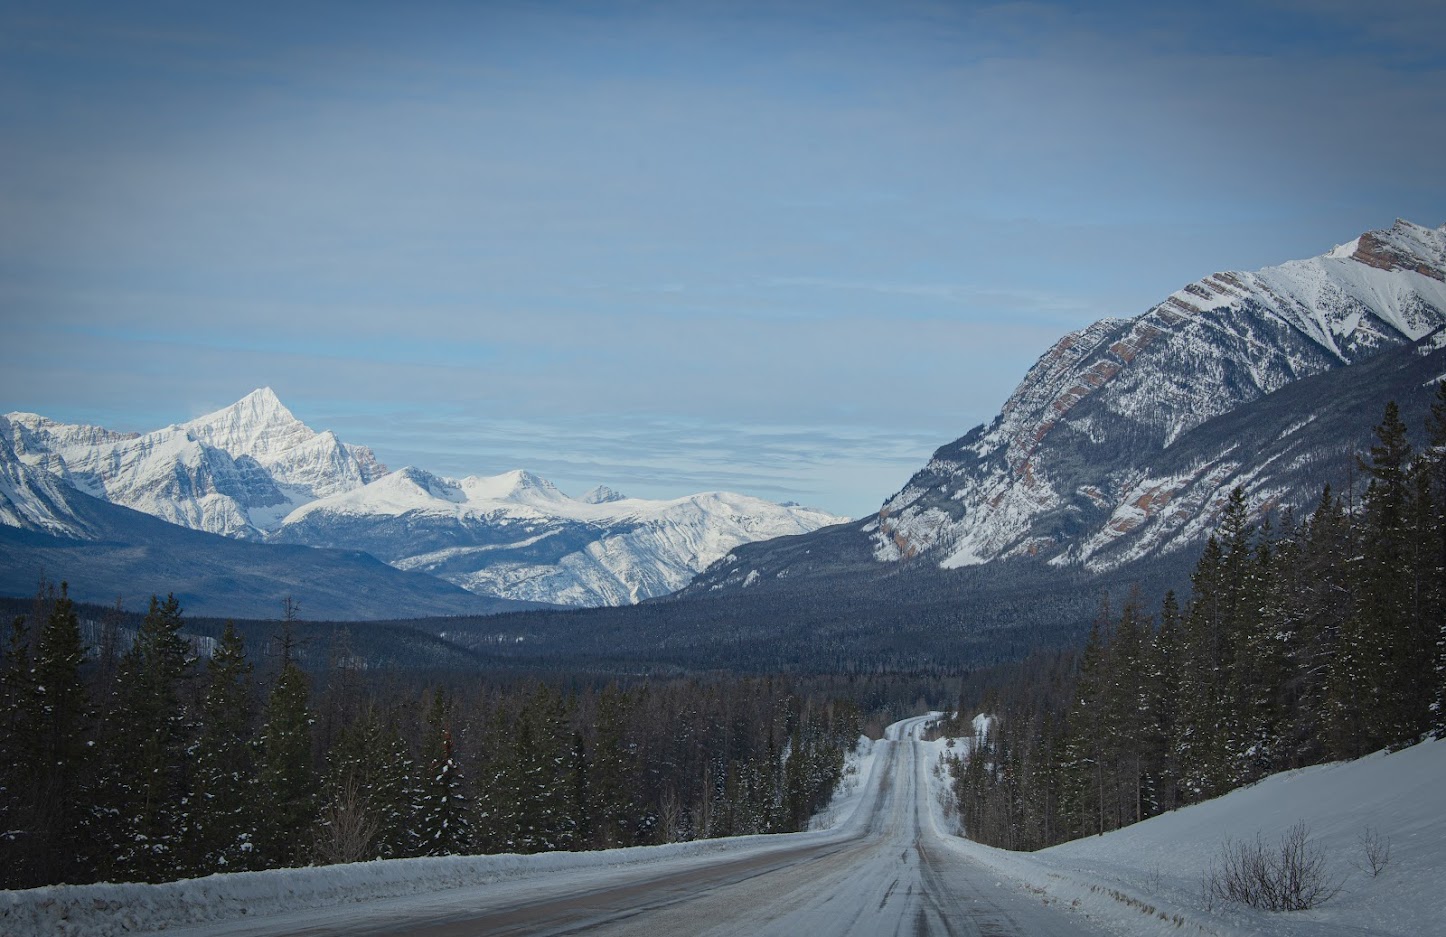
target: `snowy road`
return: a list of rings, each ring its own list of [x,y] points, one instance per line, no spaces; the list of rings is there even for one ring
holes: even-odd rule
[[[924,749],[913,739],[926,717],[891,725],[887,743],[880,745],[856,812],[840,829],[829,832],[753,838],[732,848],[723,840],[716,852],[624,867],[568,869],[485,886],[166,932],[214,937],[261,937],[265,935],[423,935],[429,937],[574,934],[621,935],[849,935],[973,935],[977,937],[1066,937],[1103,933],[1082,916],[1048,907],[1030,894],[1002,884],[991,870],[946,847],[931,819]]]

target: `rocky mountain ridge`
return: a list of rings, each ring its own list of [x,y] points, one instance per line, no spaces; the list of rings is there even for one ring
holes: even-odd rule
[[[1391,229],[1365,234],[1318,257],[1248,273],[1218,273],[1192,283],[1134,319],[1106,319],[1061,339],[1034,365],[993,422],[944,447],[881,510],[871,534],[878,560],[896,561],[924,554],[946,569],[1004,557],[1044,555],[1052,562],[1105,565],[1131,558],[1130,550],[1101,555],[1098,546],[1127,536],[1146,552],[1171,545],[1161,522],[1176,516],[1184,479],[1157,477],[1148,466],[1192,429],[1305,377],[1364,361],[1386,349],[1411,343],[1446,325],[1446,228],[1431,229],[1398,220]]]
[[[62,489],[71,489],[188,528],[256,542],[368,551],[399,569],[427,573],[483,596],[570,605],[625,604],[673,591],[732,548],[753,539],[799,533],[844,520],[825,513],[724,492],[706,493],[663,502],[629,498],[602,485],[576,500],[534,474],[520,470],[489,477],[443,478],[412,466],[390,473],[369,448],[341,442],[332,431],[316,432],[296,418],[267,387],[219,411],[148,433],[121,433],[94,426],[63,424],[33,413],[12,413],[0,419],[0,524],[85,540],[92,533],[67,511]]]
[[[1118,572],[1143,559],[1175,557],[1200,544],[1232,487],[1241,485],[1256,512],[1311,505],[1323,480],[1347,481],[1352,448],[1378,419],[1387,394],[1402,398],[1404,409],[1427,399],[1446,366],[1446,230],[1397,221],[1390,229],[1366,233],[1317,257],[1255,271],[1218,273],[1186,286],[1135,318],[1107,318],[1061,338],[1033,365],[993,421],[942,447],[875,516],[837,532],[742,548],[693,582],[685,596],[760,586],[805,573],[823,575],[831,561],[859,571],[866,555],[879,567],[959,569],[1010,560],[1093,574]]]

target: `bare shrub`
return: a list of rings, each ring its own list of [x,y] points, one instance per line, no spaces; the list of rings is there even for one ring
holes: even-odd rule
[[[1335,896],[1341,889],[1344,880],[1332,878],[1327,871],[1324,852],[1310,841],[1308,826],[1303,822],[1298,822],[1287,830],[1276,847],[1269,847],[1258,833],[1253,842],[1226,841],[1222,846],[1220,859],[1207,876],[1207,889],[1211,898],[1273,911],[1305,910],[1316,906]]]
[[[316,831],[314,846],[317,859],[324,864],[356,862],[368,858],[369,845],[379,827],[379,821],[372,813],[355,779],[348,779],[336,793],[334,799],[322,812],[321,822]]]
[[[1390,862],[1391,854],[1390,838],[1371,826],[1366,826],[1357,837],[1362,853],[1358,866],[1364,872],[1368,872],[1373,877],[1377,877]]]

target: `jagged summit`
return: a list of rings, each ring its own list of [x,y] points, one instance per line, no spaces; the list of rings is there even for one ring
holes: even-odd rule
[[[604,504],[627,500],[627,496],[605,485],[600,484],[582,495],[579,500],[591,504]]]
[[[570,498],[549,481],[525,470],[453,481],[408,467],[361,488],[304,505],[289,515],[271,538],[277,542],[360,548],[402,569],[425,571],[483,595],[575,605],[627,604],[679,589],[708,565],[744,542],[807,532],[842,519],[822,513],[725,492],[709,492],[671,500]]]
[[[315,431],[297,418],[266,386],[215,412],[145,434],[120,434],[98,427],[64,425],[31,413],[0,421],[0,525],[72,535],[83,532],[68,512],[63,492],[73,489],[182,525],[235,538],[366,551],[398,568],[425,572],[480,594],[577,605],[624,604],[675,590],[731,548],[750,540],[805,532],[840,519],[819,512],[718,492],[667,501],[630,500],[603,485],[575,500],[538,475],[522,468],[493,476],[450,479],[411,465],[389,473],[368,448],[341,442],[331,430]]]
[[[1446,231],[1398,221],[1391,229],[1368,233],[1323,255],[1250,272],[1219,272],[1189,285],[1133,319],[1106,319],[1061,339],[1032,367],[993,421],[938,451],[928,465],[882,507],[873,534],[878,559],[895,560],[926,554],[945,567],[979,564],[1002,556],[1045,555],[1060,563],[1108,564],[1101,551],[1110,546],[1116,559],[1128,555],[1118,544],[1172,517],[1183,530],[1185,480],[1152,479],[1143,466],[1193,428],[1305,377],[1366,360],[1386,349],[1410,343],[1446,325]]]
[[[554,503],[571,500],[551,482],[527,470],[516,469],[493,476],[468,476],[459,482],[469,499],[476,501],[506,501],[524,503]]]
[[[1319,256],[1254,271],[1215,273],[1176,292],[1136,317],[1104,319],[1061,338],[1035,362],[992,421],[943,446],[873,518],[790,540],[745,546],[689,584],[686,596],[752,587],[787,590],[837,569],[864,575],[892,576],[895,563],[923,574],[1014,560],[977,573],[1006,584],[1055,571],[1030,572],[1029,559],[1066,571],[1115,576],[1147,558],[1151,569],[1176,568],[1213,528],[1218,511],[1238,484],[1255,512],[1311,509],[1325,480],[1341,485],[1387,400],[1394,399],[1420,423],[1446,370],[1446,226],[1434,229],[1399,220],[1387,230],[1368,232]]]
[[[1409,270],[1439,280],[1443,278],[1442,271],[1446,264],[1446,224],[1436,228],[1425,227],[1403,219],[1397,219],[1391,228],[1384,231],[1369,232],[1331,251],[1327,256],[1338,259],[1343,258],[1384,270]]]
[[[368,448],[343,444],[329,431],[317,433],[295,417],[270,388],[259,388],[229,406],[181,424],[174,424],[145,434],[119,433],[93,426],[64,424],[33,414],[16,414],[9,433],[18,457],[95,497],[148,513],[175,524],[234,537],[259,539],[300,503],[361,486],[387,473]]]

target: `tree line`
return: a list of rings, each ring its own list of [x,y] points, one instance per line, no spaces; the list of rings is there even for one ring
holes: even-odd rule
[[[1291,512],[1253,527],[1242,489],[1232,492],[1194,570],[1190,600],[1183,608],[1171,592],[1153,618],[1134,594],[1115,615],[1105,602],[1082,652],[1041,653],[1004,683],[960,704],[962,712],[990,712],[996,717],[969,757],[953,761],[953,782],[965,832],[984,843],[1029,850],[1113,829],[1249,784],[1269,773],[1411,744],[1433,733],[1446,737],[1446,384],[1442,381],[1429,415],[1422,451],[1414,451],[1395,402],[1387,405],[1367,456],[1357,459],[1362,481],[1339,493],[1326,486],[1308,516],[1297,522]]]
[[[43,586],[29,613],[15,617],[0,660],[0,888],[97,881],[163,881],[218,872],[413,856],[603,848],[800,829],[830,797],[861,725],[857,705],[797,690],[782,679],[640,681],[562,688],[566,681],[460,679],[425,687],[367,670],[365,661],[334,648],[322,689],[299,664],[290,605],[280,624],[279,662],[266,662],[264,679],[229,622],[218,639],[195,640],[186,634],[177,598],[155,599],[132,635],[109,633],[98,649],[84,646],[77,612],[64,583]]]

